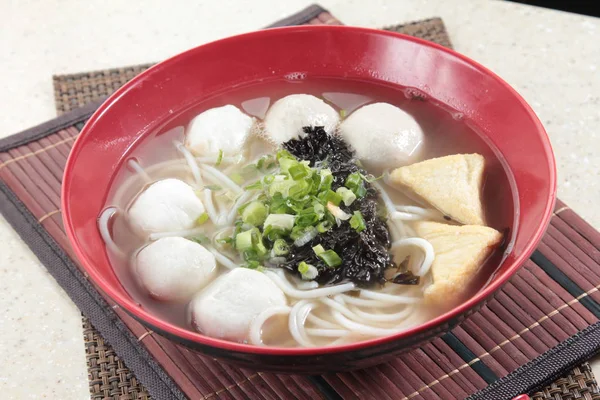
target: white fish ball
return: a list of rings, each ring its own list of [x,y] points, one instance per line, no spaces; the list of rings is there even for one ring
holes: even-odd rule
[[[378,167],[382,168],[403,166],[417,161],[424,137],[422,129],[412,116],[397,107],[384,103],[374,103],[362,107],[351,114],[340,125],[340,134],[345,141],[353,147],[356,152],[356,156],[368,166]]]
[[[207,284],[214,276],[216,272],[216,263],[214,255],[200,244],[181,237],[166,237],[151,243],[138,252],[134,261],[134,269],[135,275],[140,284],[154,298],[164,301],[174,301],[189,298]]]
[[[191,302],[192,321],[197,330],[208,336],[239,342],[247,342],[250,324],[255,317],[265,310],[274,306],[281,306],[286,305],[287,301],[283,292],[265,275],[261,272],[245,268],[236,268],[218,278],[198,294]]]
[[[265,133],[268,138],[275,143],[279,144],[303,135],[302,127],[309,126],[323,126],[326,132],[333,134],[339,122],[339,115],[337,111],[322,100],[312,95],[300,94],[295,94],[284,97],[275,102],[268,111],[264,121],[265,123]]]
[[[186,134],[185,144],[195,155],[203,155],[218,154],[220,150],[229,155],[236,154],[242,151],[245,144],[252,131],[254,119],[242,112],[236,107],[232,105],[227,105],[210,109],[203,112],[194,118],[189,125]]]
[[[194,227],[196,220],[205,210],[204,205],[190,185],[178,179],[170,178],[154,182],[138,196],[128,211],[128,220],[135,231],[141,234],[147,234],[155,232],[166,232],[183,230]]]

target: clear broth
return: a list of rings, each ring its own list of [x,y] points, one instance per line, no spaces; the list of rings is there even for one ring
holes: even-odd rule
[[[375,102],[388,102],[411,114],[422,126],[425,136],[421,160],[452,154],[480,153],[486,160],[485,182],[482,195],[487,225],[506,234],[505,243],[486,261],[473,281],[471,293],[481,289],[502,263],[514,238],[515,214],[515,183],[500,153],[478,133],[468,119],[451,108],[425,96],[413,89],[403,89],[370,83],[337,79],[291,79],[265,82],[234,89],[200,102],[189,109],[174,115],[159,129],[144,135],[134,144],[114,178],[106,202],[106,208],[113,205],[125,210],[145,185],[133,169],[126,165],[127,160],[133,158],[144,168],[153,181],[169,177],[176,177],[189,183],[193,180],[181,155],[172,144],[174,140],[183,142],[185,128],[191,119],[203,111],[215,107],[232,104],[249,114],[259,119],[263,118],[268,106],[278,99],[290,94],[303,93],[321,97],[338,110],[343,109],[349,114],[360,106]],[[143,307],[166,321],[193,330],[188,314],[187,305],[188,300],[178,303],[165,303],[153,299],[138,284],[133,276],[130,263],[107,250],[115,273],[130,296]],[[131,231],[124,217],[112,218],[111,229],[115,243],[128,255],[130,261],[145,242]],[[249,152],[255,155],[268,152],[273,147],[257,136]],[[389,193],[396,204],[414,204],[398,192],[390,189]],[[167,167],[156,165],[174,160],[181,160]],[[382,171],[368,170],[375,176]],[[446,310],[434,310],[433,315]],[[219,267],[223,273],[226,268]]]

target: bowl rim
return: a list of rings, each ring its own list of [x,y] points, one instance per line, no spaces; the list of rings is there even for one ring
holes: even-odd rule
[[[167,59],[151,67],[134,78],[108,97],[90,118],[75,141],[66,163],[61,194],[61,205],[65,230],[67,236],[78,259],[95,284],[120,306],[137,319],[158,328],[167,334],[195,343],[234,352],[280,356],[313,356],[353,351],[377,346],[422,334],[451,321],[486,300],[520,269],[524,262],[534,251],[549,225],[556,199],[556,163],[548,135],[534,111],[518,92],[495,73],[473,60],[453,50],[433,42],[399,33],[369,28],[346,26],[321,25],[270,28],[241,34],[210,42],[185,51]],[[134,301],[112,289],[110,284],[94,268],[88,268],[92,263],[77,244],[79,240],[75,234],[69,212],[69,202],[67,194],[70,190],[70,176],[75,160],[76,149],[84,145],[88,133],[111,105],[154,70],[166,67],[188,56],[199,48],[210,46],[246,38],[259,38],[281,31],[297,32],[308,31],[343,31],[391,37],[412,42],[444,52],[465,62],[496,81],[510,92],[530,116],[542,140],[542,145],[546,153],[550,174],[549,181],[550,194],[539,225],[521,253],[504,272],[498,275],[494,281],[466,301],[446,312],[424,323],[395,334],[347,344],[304,348],[289,348],[269,346],[258,346],[228,341],[203,335],[169,323],[136,306]]]

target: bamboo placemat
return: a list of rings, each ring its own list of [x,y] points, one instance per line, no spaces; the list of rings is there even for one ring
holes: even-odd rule
[[[451,332],[386,364],[360,371],[312,377],[275,375],[236,368],[196,354],[149,331],[131,318],[93,287],[71,257],[72,253],[62,228],[59,199],[62,170],[72,143],[85,121],[96,107],[97,103],[70,112],[55,120],[0,141],[0,207],[5,216],[98,330],[85,330],[92,395],[95,399],[111,398],[118,399],[148,398],[148,391],[156,398],[218,399],[223,398],[301,398],[447,399],[462,398],[503,399],[538,388],[541,383],[549,382],[593,355],[600,346],[600,235],[560,201],[549,230],[538,250],[506,287],[484,307]],[[63,111],[107,94],[124,78],[113,70],[95,73],[95,82],[89,74],[55,78],[59,108]],[[535,398],[600,398],[591,370],[584,364],[539,393]],[[317,5],[279,23],[340,23]],[[435,19],[401,28],[430,33],[443,31],[441,20]],[[123,359],[147,389],[143,388],[124,365]],[[125,73],[134,74],[142,66],[122,69]],[[105,337],[114,347],[106,346]]]

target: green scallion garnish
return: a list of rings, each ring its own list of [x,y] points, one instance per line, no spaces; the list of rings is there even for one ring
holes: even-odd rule
[[[360,233],[362,231],[366,228],[366,224],[361,212],[359,211],[354,211],[353,215],[350,219],[350,226],[358,232]]]
[[[202,213],[199,217],[197,217],[196,221],[196,225],[201,225],[208,221],[209,217],[209,215],[205,212],[206,213]]]
[[[255,226],[261,226],[264,222],[267,217],[268,213],[268,209],[266,205],[261,202],[257,201],[253,201],[244,208],[242,212],[242,220],[246,223]]]
[[[318,253],[318,257],[329,267],[334,268],[342,264],[342,260],[340,256],[333,250],[329,249],[324,251],[319,254]]]
[[[276,256],[284,256],[288,254],[289,254],[289,246],[285,240],[283,239],[276,239],[274,243],[273,244],[273,254]]]
[[[219,166],[221,163],[223,159],[223,155],[224,153],[222,149],[220,149],[218,155],[217,159],[215,163],[215,166]]]

